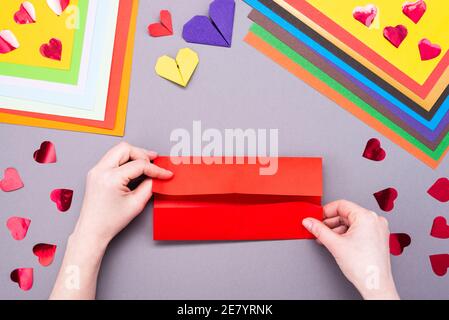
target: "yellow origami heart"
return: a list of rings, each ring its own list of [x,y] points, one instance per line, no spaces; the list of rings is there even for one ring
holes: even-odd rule
[[[197,53],[191,49],[187,48],[180,49],[176,57],[176,60],[166,55],[159,58],[156,64],[155,69],[156,73],[160,76],[181,86],[186,87],[190,80],[196,68],[199,63],[199,58]]]

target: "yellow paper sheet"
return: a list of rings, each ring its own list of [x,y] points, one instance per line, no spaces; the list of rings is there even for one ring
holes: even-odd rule
[[[1,113],[2,122],[12,124],[47,128],[72,131],[109,135],[118,136],[124,136],[125,128],[128,101],[129,89],[131,76],[132,62],[134,43],[134,39],[136,28],[136,23],[138,4],[139,0],[133,0],[133,4],[131,20],[131,24],[129,30],[129,35],[127,43],[127,48],[125,58],[125,63],[123,71],[119,102],[115,126],[113,130],[92,127],[72,124],[56,121],[47,120]]]
[[[50,9],[45,0],[32,1],[36,12],[36,23],[26,24],[17,24],[14,20],[14,15],[18,11],[23,0],[0,0],[0,30],[9,30],[13,32],[20,44],[19,48],[6,54],[0,54],[0,62],[5,62],[36,67],[46,67],[55,69],[66,70],[70,70],[73,49],[76,20],[79,14],[76,9],[79,0],[71,0],[71,6],[66,9],[61,16],[58,16]],[[41,44],[48,43],[51,38],[57,38],[62,42],[63,48],[61,61],[57,61],[43,57],[40,53]]]
[[[448,85],[449,83],[449,68],[447,68],[442,76],[424,100],[414,92],[394,79],[380,68],[368,60],[360,54],[346,45],[326,30],[322,28],[313,21],[291,6],[283,0],[273,0],[290,13],[299,19],[336,46],[383,79],[406,96],[428,111],[431,110],[434,105]],[[364,27],[361,23],[355,20],[359,24]],[[376,30],[374,27],[369,30]],[[416,44],[416,50],[418,50],[418,46]],[[352,10],[351,12],[351,19],[352,17]],[[443,51],[441,55],[445,54]]]

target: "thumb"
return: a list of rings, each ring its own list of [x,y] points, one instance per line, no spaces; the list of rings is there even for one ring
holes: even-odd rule
[[[336,247],[336,243],[340,240],[340,236],[327,227],[325,224],[318,220],[313,218],[307,218],[302,221],[302,225],[311,233],[332,253],[333,249]]]

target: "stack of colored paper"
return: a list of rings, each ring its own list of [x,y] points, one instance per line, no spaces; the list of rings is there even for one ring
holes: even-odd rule
[[[35,1],[8,0],[2,2],[0,13],[0,122],[21,125],[121,136],[124,134],[136,18],[138,4],[138,0],[77,0],[63,1],[59,0]]]
[[[449,2],[441,0],[408,2],[404,0],[373,0],[370,4],[356,0],[244,0],[254,9],[248,17],[254,22],[245,40],[252,46],[286,69],[330,98],[364,122],[378,131],[433,168],[437,167],[449,149]]]

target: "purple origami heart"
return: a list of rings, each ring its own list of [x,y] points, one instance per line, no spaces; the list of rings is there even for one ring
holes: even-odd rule
[[[184,25],[183,32],[183,37],[186,42],[219,46],[230,47],[232,42],[233,27],[235,11],[235,0],[215,0],[210,4],[209,13],[210,18],[205,16],[196,16],[194,17]]]

